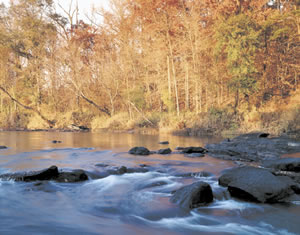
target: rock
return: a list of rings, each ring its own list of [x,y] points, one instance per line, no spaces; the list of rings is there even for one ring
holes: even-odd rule
[[[129,154],[138,155],[149,155],[150,153],[150,152],[147,148],[143,147],[135,147],[129,150]]]
[[[200,171],[202,172],[192,172],[188,173],[176,174],[177,177],[213,177],[214,175],[213,173],[204,171]]]
[[[159,182],[155,182],[144,185],[143,185],[138,189],[140,190],[154,187],[158,187],[160,186],[167,185],[168,183],[164,181],[157,181]]]
[[[144,168],[145,167],[149,167],[149,165],[145,164],[139,164],[139,166]]]
[[[29,191],[33,190],[34,191],[41,191],[45,192],[50,193],[58,191],[58,188],[56,187],[52,184],[47,181],[40,181],[35,183],[29,188],[28,189]]]
[[[266,138],[268,135],[268,133],[250,133],[248,134],[242,135],[235,138],[230,141],[223,141],[217,144],[209,144],[204,147],[208,150],[210,156],[227,160],[240,161],[254,161],[258,162],[270,160],[275,160],[279,159],[282,154],[293,153],[300,152],[300,143],[286,137]]]
[[[266,138],[271,134],[267,133],[260,133],[258,136],[258,138]]]
[[[0,146],[0,149],[7,149],[7,146]]]
[[[201,147],[186,147],[182,149],[181,148],[182,153],[206,153],[207,151],[207,150]]]
[[[239,198],[243,200],[250,201],[260,202],[265,203],[269,203],[282,202],[291,195],[295,193],[291,188],[291,184],[275,176],[268,171],[264,169],[246,166],[247,167],[232,168],[234,169],[229,170],[219,178],[219,184],[223,186],[227,186],[231,196]]]
[[[76,131],[89,131],[89,128],[85,126],[72,124],[67,127],[70,129]]]
[[[267,161],[263,162],[262,166],[266,168],[271,168],[275,170],[283,171],[287,171],[300,172],[300,158],[284,158],[280,159],[271,161]]]
[[[128,168],[124,166],[119,167],[109,166],[110,167],[101,166],[101,163],[99,167],[103,167],[104,168],[102,171],[98,172],[87,172],[88,176],[93,179],[97,179],[104,178],[111,175],[121,175],[126,173],[130,174],[131,173],[144,173],[149,171],[147,168],[143,167],[132,167],[134,168],[128,167]],[[97,163],[96,167],[98,165]]]
[[[203,157],[206,155],[202,153],[190,153],[192,154],[187,154],[184,156],[191,158],[196,158]]]
[[[127,168],[126,174],[127,173],[145,173],[149,171],[149,170],[145,168],[141,168],[137,167],[135,168]]]
[[[70,183],[83,181],[88,180],[88,177],[84,170],[74,170],[71,172],[63,172],[59,173],[58,177],[54,179],[58,182],[63,182]]]
[[[32,172],[21,177],[20,178],[18,177],[14,180],[18,181],[34,181],[41,180],[39,181],[47,180],[51,180],[55,178],[59,175],[57,166],[52,166],[47,169],[41,171],[33,172]]]
[[[57,144],[58,143],[62,143],[62,141],[57,140],[53,140],[52,143]]]
[[[199,181],[187,186],[185,186],[175,191],[170,200],[173,203],[179,204],[182,208],[188,209],[192,209],[200,206],[205,205],[213,201],[213,195],[212,190],[209,184],[205,183],[206,182]]]
[[[186,147],[181,147],[179,146],[175,148],[175,150],[179,150],[179,151],[184,149]]]
[[[108,167],[110,165],[106,164],[100,163],[99,164],[95,164],[95,166],[100,167]]]
[[[1,175],[0,178],[2,179],[20,181],[30,182],[31,181],[37,181],[54,180],[58,182],[76,182],[81,181],[88,180],[88,176],[86,174],[83,170],[75,170],[71,172],[59,172],[57,167],[56,166],[52,166],[44,170],[33,172],[17,173]]]
[[[163,155],[172,153],[172,150],[169,148],[165,148],[167,149],[163,149],[157,150],[159,151],[156,153],[161,154]]]
[[[300,173],[296,172],[288,171],[281,171],[271,170],[271,173],[276,176],[286,176],[290,178],[294,181],[300,184]]]
[[[168,145],[170,143],[167,141],[161,141],[163,142],[159,142],[159,144],[164,145]]]

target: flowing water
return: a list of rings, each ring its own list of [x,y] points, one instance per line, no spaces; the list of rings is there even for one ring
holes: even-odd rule
[[[136,146],[144,146],[152,150],[166,147],[158,144],[159,141],[169,140],[171,150],[178,146],[203,146],[207,143],[217,142],[221,139],[214,138],[199,138],[129,134],[30,132],[0,132],[0,145],[7,145],[8,149],[0,150],[0,174],[21,171],[39,170],[55,165],[64,170],[83,169],[89,172],[99,173],[104,168],[96,164],[108,165],[112,167],[124,166],[129,167],[139,167],[140,163],[150,166],[150,172],[118,175],[113,175],[100,179],[92,179],[79,183],[58,183],[50,181],[38,186],[33,182],[0,181],[0,234],[152,234],[263,234],[300,234],[300,203],[268,205],[244,202],[230,198],[218,184],[216,180],[224,169],[235,166],[232,162],[212,158],[208,156],[201,158],[188,158],[180,154],[140,156],[133,156],[126,153],[130,148]],[[188,212],[169,202],[171,192],[183,186],[201,180],[207,182],[211,185],[215,194],[219,196],[209,205]],[[189,178],[182,174],[201,171],[208,171],[215,175],[210,177],[202,177],[198,173]],[[63,142],[55,144],[51,140],[59,140]]]

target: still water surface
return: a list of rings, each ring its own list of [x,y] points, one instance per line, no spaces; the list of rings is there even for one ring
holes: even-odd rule
[[[235,166],[232,162],[212,158],[208,156],[201,158],[188,158],[181,154],[141,156],[133,156],[126,153],[130,148],[136,146],[144,146],[152,150],[167,147],[174,149],[178,146],[203,146],[208,143],[219,142],[219,138],[201,138],[149,135],[98,133],[15,132],[0,132],[0,145],[5,145],[10,148],[0,151],[0,174],[10,172],[37,170],[43,169],[55,165],[64,170],[83,169],[92,173],[99,173],[103,169],[95,164],[103,164],[113,167],[123,166],[130,167],[137,167],[141,164],[149,165],[151,170],[145,173],[138,173],[119,175],[113,175],[100,179],[93,179],[80,183],[58,183],[50,181],[40,186],[36,186],[31,182],[0,181],[0,234],[152,234],[300,234],[300,203],[268,205],[242,202],[231,198],[226,195],[219,197],[211,205],[188,211],[184,211],[177,206],[169,202],[171,192],[185,185],[201,180],[207,182],[212,186],[214,193],[221,195],[224,189],[218,185],[217,179],[223,169]],[[200,177],[196,174],[192,177],[183,177],[182,173],[198,172],[207,171],[214,173],[213,177]],[[166,140],[170,142],[170,146],[162,146],[157,143]],[[63,143],[53,144],[52,140],[59,140]]]

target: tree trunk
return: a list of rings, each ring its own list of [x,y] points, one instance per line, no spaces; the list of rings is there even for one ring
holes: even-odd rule
[[[10,97],[11,100],[15,102],[14,103],[28,110],[30,110],[34,112],[40,116],[49,126],[51,128],[53,128],[55,124],[55,121],[47,119],[46,117],[42,115],[40,111],[34,108],[27,106],[23,104],[12,96],[8,91],[1,86],[0,85],[0,90],[1,90]]]

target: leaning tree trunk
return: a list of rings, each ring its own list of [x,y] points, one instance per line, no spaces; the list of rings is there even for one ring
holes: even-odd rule
[[[11,95],[6,89],[1,86],[0,85],[0,90],[4,92],[5,94],[9,96],[10,99],[18,105],[24,108],[25,109],[30,110],[35,113],[39,115],[49,126],[51,128],[53,128],[55,124],[55,121],[47,119],[44,115],[42,115],[40,111],[32,107],[27,106],[23,104]]]

